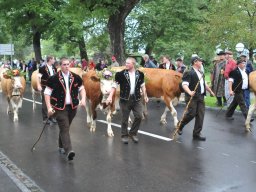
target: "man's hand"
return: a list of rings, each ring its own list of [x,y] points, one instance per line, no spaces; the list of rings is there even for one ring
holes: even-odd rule
[[[48,115],[49,117],[53,115],[55,112],[56,111],[52,108],[49,108],[48,111]]]
[[[188,93],[192,98],[195,94],[195,91],[191,91]]]
[[[233,96],[234,95],[234,91],[230,90],[230,95]]]

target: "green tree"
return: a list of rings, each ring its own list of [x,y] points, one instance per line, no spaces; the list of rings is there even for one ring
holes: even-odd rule
[[[227,48],[234,49],[235,45],[239,42],[245,43],[246,48],[248,48],[250,52],[251,59],[253,54],[253,50],[256,46],[256,42],[255,40],[256,36],[255,32],[256,26],[256,1],[252,0],[223,0],[221,1],[209,1],[208,10],[209,10],[206,15],[207,22],[202,26],[203,31],[202,31],[204,35],[208,38],[212,45],[216,45],[221,44],[221,48],[223,49]]]

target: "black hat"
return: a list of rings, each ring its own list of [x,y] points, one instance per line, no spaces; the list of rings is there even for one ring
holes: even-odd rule
[[[227,54],[223,51],[221,51],[217,54],[218,56],[222,55],[226,55]]]
[[[197,56],[194,57],[193,58],[192,56],[191,61],[192,66],[194,63],[194,62],[198,61],[202,61],[203,63],[203,59]]]
[[[180,58],[177,58],[176,61],[184,61]]]

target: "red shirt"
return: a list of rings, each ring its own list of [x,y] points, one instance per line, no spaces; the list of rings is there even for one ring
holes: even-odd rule
[[[236,61],[234,59],[231,59],[227,60],[227,61],[224,73],[225,80],[226,79],[230,78],[229,77],[230,72],[234,70],[237,66]]]

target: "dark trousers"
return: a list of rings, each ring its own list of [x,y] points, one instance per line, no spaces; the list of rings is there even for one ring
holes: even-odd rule
[[[46,120],[48,116],[48,112],[45,100],[44,95],[44,90],[46,89],[42,89],[41,93],[42,101],[42,114],[43,120]]]
[[[200,95],[198,96],[194,96],[191,101],[187,111],[184,116],[184,117],[181,122],[180,127],[181,131],[182,130],[184,126],[190,122],[194,117],[195,119],[195,123],[193,132],[193,136],[199,136],[201,131],[202,131],[203,123],[204,119],[205,109],[204,95]],[[188,104],[190,97],[186,97],[185,100]]]
[[[129,133],[129,135],[136,135],[139,129],[140,124],[142,119],[142,105],[141,101],[135,101],[133,97],[130,97],[129,100],[120,100],[120,107],[122,114],[121,132],[121,136],[124,137],[124,136],[128,136],[128,122],[129,116],[131,111],[133,111],[134,116],[134,120],[130,130]]]
[[[72,148],[70,136],[69,132],[71,123],[77,112],[77,110],[76,109],[72,109],[70,105],[69,105],[63,110],[56,110],[55,114],[57,115],[55,116],[59,127],[60,132],[59,133],[59,147],[64,149],[67,155],[72,149]]]
[[[229,106],[226,113],[226,117],[231,117],[233,114],[237,106],[239,105],[243,115],[245,118],[246,119],[248,111],[248,110],[245,104],[243,93],[243,91],[239,91],[241,92],[235,93],[234,98],[232,102]]]

